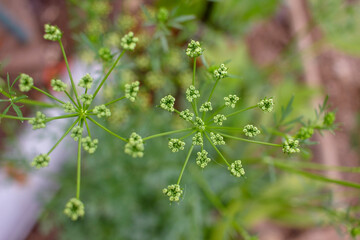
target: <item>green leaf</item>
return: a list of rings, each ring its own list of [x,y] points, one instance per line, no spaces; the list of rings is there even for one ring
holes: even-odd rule
[[[11,89],[15,83],[16,83],[19,78],[20,80],[20,74],[14,81],[11,86]]]
[[[14,102],[16,102],[23,99],[27,98],[29,97],[25,95],[21,95],[23,96],[16,97],[11,100]]]
[[[177,23],[181,23],[187,21],[194,20],[196,17],[193,15],[182,15],[184,16],[180,16],[175,18],[170,21],[171,22]]]
[[[3,112],[2,115],[6,115],[6,114],[9,110],[11,106],[10,104]],[[1,116],[0,118],[0,123],[1,121]]]
[[[16,105],[12,103],[11,104],[17,115],[17,116],[22,118],[23,116],[23,115],[19,107]],[[21,122],[23,122],[22,119]]]

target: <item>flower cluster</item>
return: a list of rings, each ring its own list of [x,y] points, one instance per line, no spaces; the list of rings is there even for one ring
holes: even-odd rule
[[[225,120],[227,120],[226,116],[222,114],[218,114],[214,116],[214,123],[221,126]]]
[[[206,103],[202,104],[199,110],[201,112],[207,112],[212,110],[213,109],[211,103],[212,102],[204,102]]]
[[[45,24],[45,30],[44,39],[52,41],[57,41],[61,40],[62,36],[62,33],[60,29],[56,26],[51,25],[49,24]]]
[[[184,142],[179,139],[172,138],[172,140],[171,138],[168,144],[168,146],[172,152],[178,152],[180,150],[184,150],[185,142]]]
[[[125,50],[129,50],[133,51],[135,49],[136,45],[137,41],[138,43],[138,38],[136,37],[134,37],[134,33],[133,32],[129,32],[128,34],[124,36],[121,40],[121,47]]]
[[[84,129],[82,127],[78,126],[77,126],[73,128],[71,133],[71,137],[75,140],[73,141],[78,141],[81,137]]]
[[[20,73],[19,86],[20,91],[25,92],[27,92],[32,88],[33,84],[33,78],[26,74],[22,73],[21,75]]]
[[[75,112],[76,110],[74,106],[71,102],[67,102],[63,104],[62,107],[64,111],[64,112],[69,113]]]
[[[136,81],[130,84],[126,84],[125,87],[125,97],[129,99],[132,102],[134,102],[136,99],[139,89],[139,85],[140,85],[139,81]]]
[[[196,161],[197,165],[202,168],[205,168],[211,160],[207,155],[208,155],[208,152],[205,150],[200,151],[202,152],[197,152],[197,156]]]
[[[192,144],[195,145],[199,146],[203,146],[203,138],[201,132],[197,132],[193,137],[192,140]]]
[[[186,121],[192,121],[194,114],[189,111],[191,110],[187,109],[185,110],[180,112],[180,117]]]
[[[90,105],[93,99],[93,95],[91,94],[82,94],[80,97],[80,99],[84,104],[89,105]]]
[[[170,201],[172,202],[175,201],[179,201],[182,194],[183,194],[183,190],[181,189],[179,184],[174,184],[170,185],[166,188],[163,189],[163,193],[167,196],[168,196]]]
[[[212,141],[215,145],[225,145],[225,140],[224,142],[223,136],[219,135],[221,134],[210,132],[210,137]]]
[[[236,177],[240,177],[245,175],[245,172],[243,168],[241,160],[237,160],[233,162],[228,168],[229,171],[230,169],[231,174]]]
[[[225,102],[225,106],[232,107],[230,108],[235,108],[235,105],[239,99],[239,97],[235,95],[229,95],[228,97],[224,97]]]
[[[335,119],[335,113],[333,112],[330,112],[326,113],[323,120],[323,124],[326,126],[330,126],[334,123]]]
[[[186,50],[186,55],[187,55],[192,58],[195,58],[200,56],[200,54],[201,56],[204,50],[201,47],[201,45],[199,41],[190,40],[192,41],[188,44],[188,48]]]
[[[127,144],[125,146],[125,153],[130,155],[135,158],[138,157],[143,157],[144,147],[143,141],[141,137],[141,136],[134,132],[130,135],[130,137]]]
[[[196,117],[195,120],[194,124],[197,129],[201,131],[205,130],[205,124],[203,120],[199,117]]]
[[[199,90],[196,89],[195,86],[191,85],[190,86],[186,91],[186,99],[190,102],[191,102],[195,99],[199,98],[200,97],[200,93]]]
[[[283,149],[282,147],[283,152],[289,154],[296,153],[300,152],[299,145],[299,141],[297,140],[291,139],[287,139],[283,144]]]
[[[222,79],[226,77],[227,77],[227,72],[228,68],[224,66],[226,65],[223,64],[222,63],[218,69],[214,71],[214,77],[217,79]]]
[[[91,74],[86,74],[85,76],[81,78],[78,84],[78,86],[82,87],[86,89],[90,89],[91,88],[93,83],[93,78],[89,75]]]
[[[98,144],[98,139],[94,139],[92,140],[90,136],[88,136],[86,137],[81,139],[83,149],[89,153],[91,154],[95,152],[97,148]]]
[[[37,156],[36,156],[33,160],[31,164],[33,166],[37,168],[42,168],[48,166],[50,160],[50,156],[49,158],[48,154],[41,154]]]
[[[84,205],[80,200],[76,198],[73,198],[69,200],[65,206],[64,212],[71,220],[75,221],[79,218],[84,216],[85,214],[85,210]]]
[[[274,102],[272,98],[266,98],[266,97],[260,101],[257,105],[259,108],[265,112],[272,112],[274,104]]]
[[[33,125],[32,129],[34,130],[42,128],[45,128],[46,126],[46,118],[45,114],[41,113],[43,112],[38,111],[36,114],[35,118],[30,119],[29,122],[32,126]]]
[[[105,62],[110,62],[112,60],[113,56],[111,53],[110,49],[108,48],[100,48],[98,52],[100,58]]]
[[[61,92],[65,91],[67,87],[67,84],[62,81],[59,79],[52,79],[51,81],[51,85],[54,91]]]
[[[111,116],[111,112],[110,109],[108,109],[103,103],[102,105],[96,106],[94,108],[93,113],[97,115],[98,118],[105,117],[109,117]]]
[[[258,128],[252,125],[246,125],[243,129],[244,134],[249,137],[254,137],[259,134],[260,134],[260,130],[258,130]]]
[[[299,139],[304,140],[311,138],[314,133],[314,129],[311,127],[301,127],[297,133],[296,132],[295,138]]]
[[[160,107],[167,111],[172,112],[174,111],[175,98],[173,97],[174,96],[168,95],[164,97],[160,100]]]

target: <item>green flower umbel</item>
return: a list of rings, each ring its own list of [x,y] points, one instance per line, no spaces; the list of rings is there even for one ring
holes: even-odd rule
[[[163,189],[163,193],[167,196],[168,196],[170,201],[172,202],[175,201],[175,202],[179,201],[182,194],[183,194],[183,190],[181,189],[179,184],[173,184],[171,185],[170,185],[166,188]]]
[[[207,155],[208,155],[208,152],[205,150],[200,151],[202,152],[197,152],[197,156],[196,161],[197,165],[202,168],[205,168],[211,160]]]
[[[42,168],[48,166],[50,159],[50,158],[48,154],[41,154],[37,156],[33,159],[33,160],[31,164],[34,167],[38,168]]]
[[[84,216],[85,214],[85,210],[84,205],[80,200],[76,198],[71,198],[67,203],[65,207],[64,212],[71,220],[75,221],[79,218]]]
[[[301,127],[297,133],[296,133],[295,137],[298,139],[305,140],[311,138],[314,133],[314,129],[311,127]]]
[[[73,104],[69,102],[65,103],[62,105],[62,107],[64,111],[64,112],[68,113],[72,113],[77,111],[76,110]]]
[[[225,106],[232,107],[230,108],[235,108],[235,105],[239,99],[239,97],[235,95],[229,95],[228,97],[224,97],[225,102]]]
[[[93,99],[93,95],[91,94],[83,94],[80,96],[80,100],[84,103],[88,105],[90,105]]]
[[[138,43],[138,38],[136,37],[134,37],[134,33],[132,32],[130,32],[124,36],[121,40],[121,46],[124,50],[128,50],[133,51],[135,49],[136,45],[137,41]]]
[[[203,146],[203,138],[201,132],[197,132],[192,139],[192,144],[194,145]]]
[[[200,93],[199,90],[196,89],[195,86],[191,85],[190,86],[186,91],[186,99],[190,102],[191,102],[195,99],[199,98],[200,97]]]
[[[52,79],[51,81],[51,85],[54,91],[61,92],[65,91],[67,87],[67,84],[62,81],[59,79]]]
[[[227,72],[228,68],[224,66],[226,65],[223,64],[222,63],[218,69],[214,71],[214,77],[217,79],[221,79],[226,77],[227,76]]]
[[[258,130],[258,128],[252,125],[246,125],[243,129],[244,134],[249,137],[254,137],[259,134],[260,134],[260,130]]]
[[[20,73],[19,86],[20,91],[25,92],[27,92],[32,88],[33,84],[33,78],[26,74],[22,73],[21,75]]]
[[[201,131],[205,130],[205,124],[203,120],[199,117],[196,117],[194,124],[197,129]]]
[[[98,53],[101,59],[105,62],[110,62],[112,60],[113,56],[111,53],[110,49],[105,47],[104,47],[100,49],[99,49]]]
[[[93,83],[93,79],[90,74],[86,74],[85,76],[80,79],[78,86],[82,87],[86,89],[90,89],[91,88]]]
[[[30,119],[29,122],[32,126],[33,125],[32,129],[34,130],[42,128],[45,128],[46,126],[46,118],[45,114],[44,114],[39,111],[36,114],[35,118]]]
[[[191,110],[187,109],[185,110],[180,112],[180,117],[186,121],[192,121],[194,114],[189,111]]]
[[[125,153],[130,155],[134,158],[141,157],[143,157],[144,153],[144,146],[143,141],[140,135],[139,135],[134,132],[130,135],[130,137],[127,144],[125,146]]]
[[[259,108],[265,112],[271,112],[273,110],[274,102],[272,98],[266,98],[266,97],[263,99],[257,104]]]
[[[330,126],[334,123],[335,119],[335,113],[333,112],[330,112],[326,113],[323,120],[323,124],[326,126]]]
[[[227,120],[226,116],[222,114],[218,114],[214,116],[214,123],[221,126],[223,123],[223,121]]]
[[[62,35],[62,33],[60,29],[56,26],[51,25],[46,23],[44,27],[45,29],[44,39],[52,41],[59,41],[61,39]]]
[[[83,149],[89,153],[91,154],[95,152],[97,148],[98,144],[98,139],[96,139],[92,140],[90,136],[88,136],[82,139],[81,140]]]
[[[245,175],[245,172],[242,166],[241,160],[237,160],[231,164],[228,168],[229,171],[230,169],[231,174],[236,177],[240,177]]]
[[[287,139],[283,144],[283,149],[282,147],[283,152],[289,154],[296,153],[300,152],[299,145],[299,141],[297,140],[291,139]]]
[[[96,106],[95,105],[93,112],[98,115],[97,116],[98,118],[105,117],[109,117],[111,116],[111,112],[110,109],[108,109],[103,103],[102,105]]]
[[[213,108],[212,107],[211,102],[204,102],[206,103],[202,104],[199,111],[201,112],[205,112],[212,111]]]
[[[191,41],[188,45],[187,49],[186,50],[186,55],[187,55],[192,58],[199,57],[201,54],[202,56],[203,51],[204,51],[201,47],[201,46],[200,42],[192,40]]]
[[[71,133],[71,137],[75,140],[73,141],[78,141],[82,135],[84,129],[82,127],[78,126],[77,126],[73,128]]]
[[[130,84],[125,84],[125,97],[129,99],[132,103],[133,102],[136,100],[137,95],[139,91],[139,87],[140,83],[139,81],[136,81]]]
[[[160,100],[160,107],[170,112],[174,112],[175,108],[174,110],[175,98],[173,96],[169,95],[164,97]]]
[[[225,145],[225,141],[223,140],[223,136],[219,135],[221,134],[216,133],[216,134],[212,132],[210,132],[210,137],[212,141],[214,144],[215,145]]]
[[[185,142],[182,141],[178,139],[173,138],[172,140],[171,138],[168,144],[168,146],[172,152],[178,152],[180,150],[184,150]]]

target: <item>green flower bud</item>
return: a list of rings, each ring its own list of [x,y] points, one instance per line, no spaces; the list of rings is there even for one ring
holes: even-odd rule
[[[163,97],[160,102],[160,107],[170,112],[174,112],[174,110],[175,98],[173,96],[169,95],[164,97]]]
[[[129,50],[133,51],[135,49],[136,45],[137,41],[138,43],[138,38],[136,37],[134,37],[134,33],[132,32],[130,32],[124,36],[121,40],[121,47],[125,50]]]
[[[265,112],[271,112],[273,110],[274,102],[272,98],[266,98],[266,97],[263,99],[257,104],[259,108]]]
[[[134,102],[137,96],[139,89],[139,85],[140,85],[139,81],[136,81],[130,84],[125,84],[125,97],[129,99],[132,102]]]
[[[216,134],[212,132],[210,132],[210,137],[212,141],[214,144],[215,145],[225,145],[225,141],[223,140],[223,136],[219,135],[221,134],[216,133]]]
[[[296,132],[295,138],[299,139],[304,140],[311,138],[314,133],[314,129],[311,127],[301,127],[297,133]]]
[[[204,50],[201,47],[201,46],[200,42],[192,40],[191,40],[186,50],[186,55],[187,55],[192,58],[195,58],[200,56],[200,54],[201,56]]]
[[[78,141],[81,137],[84,129],[82,127],[78,126],[77,126],[73,128],[71,133],[71,137],[76,141]]]
[[[237,160],[231,164],[229,168],[228,166],[228,170],[230,170],[231,174],[236,177],[240,177],[245,175],[245,172],[242,166],[241,160]]]
[[[330,126],[334,123],[335,119],[335,113],[333,112],[330,112],[326,113],[323,120],[323,124],[326,126]]]
[[[68,103],[64,103],[62,106],[62,108],[65,110],[63,111],[67,113],[71,113],[76,112],[76,110],[74,106],[71,102],[66,102]]]
[[[45,24],[44,29],[45,27],[45,31],[44,38],[46,40],[55,41],[59,41],[61,39],[62,35],[62,33],[60,29],[56,26],[51,25],[49,24]]]
[[[203,138],[201,132],[197,132],[192,139],[192,144],[194,145],[203,146]]]
[[[76,198],[73,198],[69,200],[65,206],[64,212],[71,220],[75,221],[79,218],[84,216],[85,214],[85,210],[84,205],[80,200]]]
[[[91,88],[93,83],[93,79],[90,74],[86,74],[85,76],[81,78],[78,84],[78,86],[82,87],[86,89],[90,89]]]
[[[93,112],[93,113],[97,114],[98,119],[99,118],[104,117],[109,117],[111,116],[111,112],[110,109],[109,109],[103,104],[104,105],[95,106]]]
[[[297,140],[291,139],[287,139],[283,144],[283,149],[282,147],[283,152],[289,154],[296,153],[300,152],[299,145],[299,141]]]
[[[252,125],[246,125],[243,129],[244,134],[249,137],[254,137],[259,134],[260,134],[260,130],[258,130],[258,128]]]
[[[196,118],[194,124],[197,129],[201,131],[205,130],[205,124],[201,118],[197,117]]]
[[[178,152],[180,150],[184,150],[185,142],[182,141],[178,139],[173,138],[169,140],[168,146],[172,152]]]
[[[26,74],[22,73],[23,74],[20,74],[19,84],[19,88],[21,92],[27,92],[32,88],[33,84],[33,78]]]
[[[191,110],[187,109],[185,110],[180,112],[180,117],[186,121],[192,121],[194,114],[189,111]]]
[[[228,97],[224,97],[225,102],[225,106],[233,108],[235,108],[235,105],[239,99],[239,97],[235,95],[229,95]]]
[[[186,91],[186,99],[190,102],[191,102],[195,99],[199,98],[200,96],[200,94],[198,90],[196,90],[195,86],[191,85],[190,86]]]
[[[211,103],[212,102],[204,102],[206,103],[202,104],[199,111],[202,112],[207,112],[213,110]]]
[[[205,150],[200,151],[202,152],[197,152],[197,156],[196,161],[197,165],[202,168],[205,168],[211,160],[208,156],[207,158],[208,152]]]
[[[226,77],[227,77],[227,72],[228,68],[224,66],[226,65],[223,64],[222,63],[218,69],[214,71],[214,77],[217,79],[222,79]]]
[[[46,118],[45,114],[44,114],[39,111],[37,112],[35,117],[29,120],[29,123],[34,126],[31,128],[34,130],[42,128],[45,128],[46,126]]]
[[[80,96],[80,100],[87,105],[90,105],[93,99],[93,95],[91,94],[83,94]]]
[[[38,168],[42,168],[48,166],[50,159],[50,158],[48,154],[41,154],[37,156],[33,159],[33,160],[31,164],[34,167]]]
[[[61,92],[65,91],[67,87],[67,84],[62,81],[59,79],[52,79],[51,81],[51,85],[54,91]]]
[[[97,148],[98,144],[98,139],[96,139],[92,140],[90,136],[88,136],[86,137],[81,139],[83,149],[86,151],[91,154],[95,152]]]
[[[125,146],[125,153],[130,155],[134,158],[139,157],[143,157],[144,147],[143,141],[140,135],[139,135],[134,132],[130,135],[129,141]]]
[[[100,49],[99,49],[98,53],[101,59],[106,62],[110,62],[112,60],[113,56],[111,53],[111,50],[108,48],[104,47]]]
[[[175,202],[179,201],[181,196],[182,196],[183,192],[183,191],[180,187],[180,185],[176,184],[171,184],[173,185],[169,185],[166,189],[165,187],[162,192],[167,196],[168,196],[170,201],[172,202],[176,201]]]
[[[223,123],[223,121],[227,120],[226,116],[222,114],[218,114],[214,116],[214,123],[221,126]]]
[[[163,23],[167,21],[169,17],[169,11],[165,8],[161,7],[158,12],[157,14],[157,18],[159,22],[163,22]]]

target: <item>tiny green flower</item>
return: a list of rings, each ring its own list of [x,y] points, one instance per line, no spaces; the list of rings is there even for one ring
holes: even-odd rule
[[[76,112],[76,110],[74,106],[71,102],[66,102],[68,103],[64,103],[62,106],[62,108],[65,110],[63,111],[67,113],[71,113]]]
[[[84,216],[85,214],[85,210],[84,205],[80,200],[76,198],[73,198],[69,200],[65,206],[64,212],[71,220],[75,221],[79,218]]]
[[[50,159],[50,158],[48,154],[41,154],[37,156],[33,159],[33,160],[31,164],[34,167],[38,168],[42,168],[48,166]]]
[[[157,14],[157,18],[159,22],[163,22],[163,23],[167,21],[169,17],[169,12],[166,8],[162,7],[161,7],[158,12]]]
[[[222,63],[218,69],[214,71],[214,77],[217,79],[222,79],[226,77],[227,77],[227,72],[228,68],[224,66],[226,65],[223,64]]]
[[[335,113],[333,112],[330,112],[326,113],[323,120],[323,124],[326,126],[330,126],[334,123],[335,119]]]
[[[80,100],[87,105],[90,105],[93,99],[93,95],[91,94],[83,94],[80,96]]]
[[[287,139],[283,144],[283,149],[282,147],[283,152],[289,154],[296,153],[300,152],[299,145],[299,141],[297,140],[291,139]]]
[[[202,104],[199,111],[202,112],[207,112],[213,110],[211,103],[212,102],[204,102],[206,103]]]
[[[297,133],[296,132],[295,138],[299,139],[304,140],[311,138],[314,133],[314,129],[311,127],[301,127]]]
[[[185,142],[182,141],[178,139],[173,138],[169,140],[168,146],[172,152],[178,152],[180,150],[184,150]]]
[[[186,99],[190,102],[191,102],[195,99],[199,98],[200,97],[200,93],[198,89],[197,91],[195,87],[196,86],[190,85],[188,89],[186,91]]]
[[[100,49],[99,49],[98,53],[101,59],[106,62],[110,62],[112,60],[113,56],[111,53],[111,50],[108,48],[104,47]]]
[[[187,55],[192,58],[194,58],[198,57],[202,54],[204,50],[201,47],[201,45],[199,41],[197,41],[191,40],[186,50],[186,55]]]
[[[225,102],[225,106],[233,108],[235,108],[235,105],[239,99],[239,97],[235,95],[229,95],[228,97],[224,97]]]
[[[203,138],[201,132],[197,132],[192,139],[192,144],[194,145],[203,146]]]
[[[32,88],[33,84],[33,78],[26,74],[22,73],[23,74],[20,74],[19,84],[19,88],[21,92],[27,92]]]
[[[202,152],[197,152],[197,156],[196,161],[197,165],[202,168],[205,168],[211,160],[207,155],[208,155],[208,152],[205,150],[200,151]]]
[[[81,139],[83,149],[89,153],[91,154],[95,152],[97,148],[98,144],[98,139],[94,139],[92,140],[90,136],[88,136],[86,137]]]
[[[254,137],[259,134],[260,134],[260,130],[258,130],[258,128],[252,125],[246,125],[243,129],[244,134],[249,137]]]
[[[259,108],[265,112],[271,112],[273,110],[274,102],[272,98],[266,98],[266,97],[263,99],[257,104]]]
[[[125,50],[129,50],[133,51],[135,49],[136,45],[137,41],[138,43],[138,38],[136,37],[134,37],[134,33],[132,32],[130,32],[124,36],[121,40],[121,47]]]
[[[223,123],[223,121],[227,120],[226,116],[222,114],[218,114],[214,116],[214,123],[221,126]]]
[[[34,130],[42,128],[45,128],[46,126],[46,117],[44,113],[43,115],[43,113],[39,111],[37,112],[35,117],[29,120],[29,123],[34,126],[31,128]]]
[[[210,132],[210,137],[212,141],[214,144],[215,145],[225,145],[225,141],[223,140],[223,136],[219,135],[221,134],[216,133],[216,134],[212,132]]]
[[[236,177],[240,177],[245,175],[245,172],[242,166],[241,160],[237,160],[231,164],[228,168],[229,171],[230,169],[231,174]]]
[[[75,141],[78,141],[82,135],[84,129],[83,128],[79,126],[76,126],[72,129],[71,136]]]
[[[185,110],[180,112],[180,117],[186,121],[192,121],[194,114],[189,111],[191,110],[187,109]]]
[[[91,88],[93,83],[93,79],[90,74],[87,74],[81,78],[78,84],[78,86],[82,87],[86,89],[90,89]]]
[[[108,109],[103,103],[102,105],[96,106],[94,108],[93,113],[97,114],[98,119],[99,118],[104,117],[110,117],[111,115],[111,113],[110,109]]]
[[[182,196],[183,192],[183,190],[181,189],[179,184],[171,184],[173,185],[169,185],[166,189],[165,187],[162,192],[167,196],[168,196],[170,201],[172,202],[175,201],[175,202],[179,201],[181,196]]]
[[[45,31],[44,38],[46,40],[55,41],[59,41],[61,39],[62,35],[62,33],[60,29],[56,26],[51,25],[49,24],[45,24],[44,29],[45,27]]]
[[[143,141],[140,135],[139,135],[134,132],[130,135],[130,137],[128,142],[125,146],[125,153],[130,155],[134,158],[139,157],[143,157],[144,146]]]
[[[174,112],[174,110],[175,98],[173,96],[169,95],[164,97],[163,97],[160,102],[160,107],[170,112]]]
[[[201,131],[205,130],[205,124],[201,118],[197,117],[196,118],[194,124],[197,129]]]
[[[139,81],[135,81],[130,84],[125,84],[125,97],[129,99],[132,102],[134,102],[136,99],[139,89],[140,82]]]
[[[62,81],[59,79],[52,79],[51,81],[51,85],[54,91],[61,92],[65,91],[67,87],[67,84]]]

